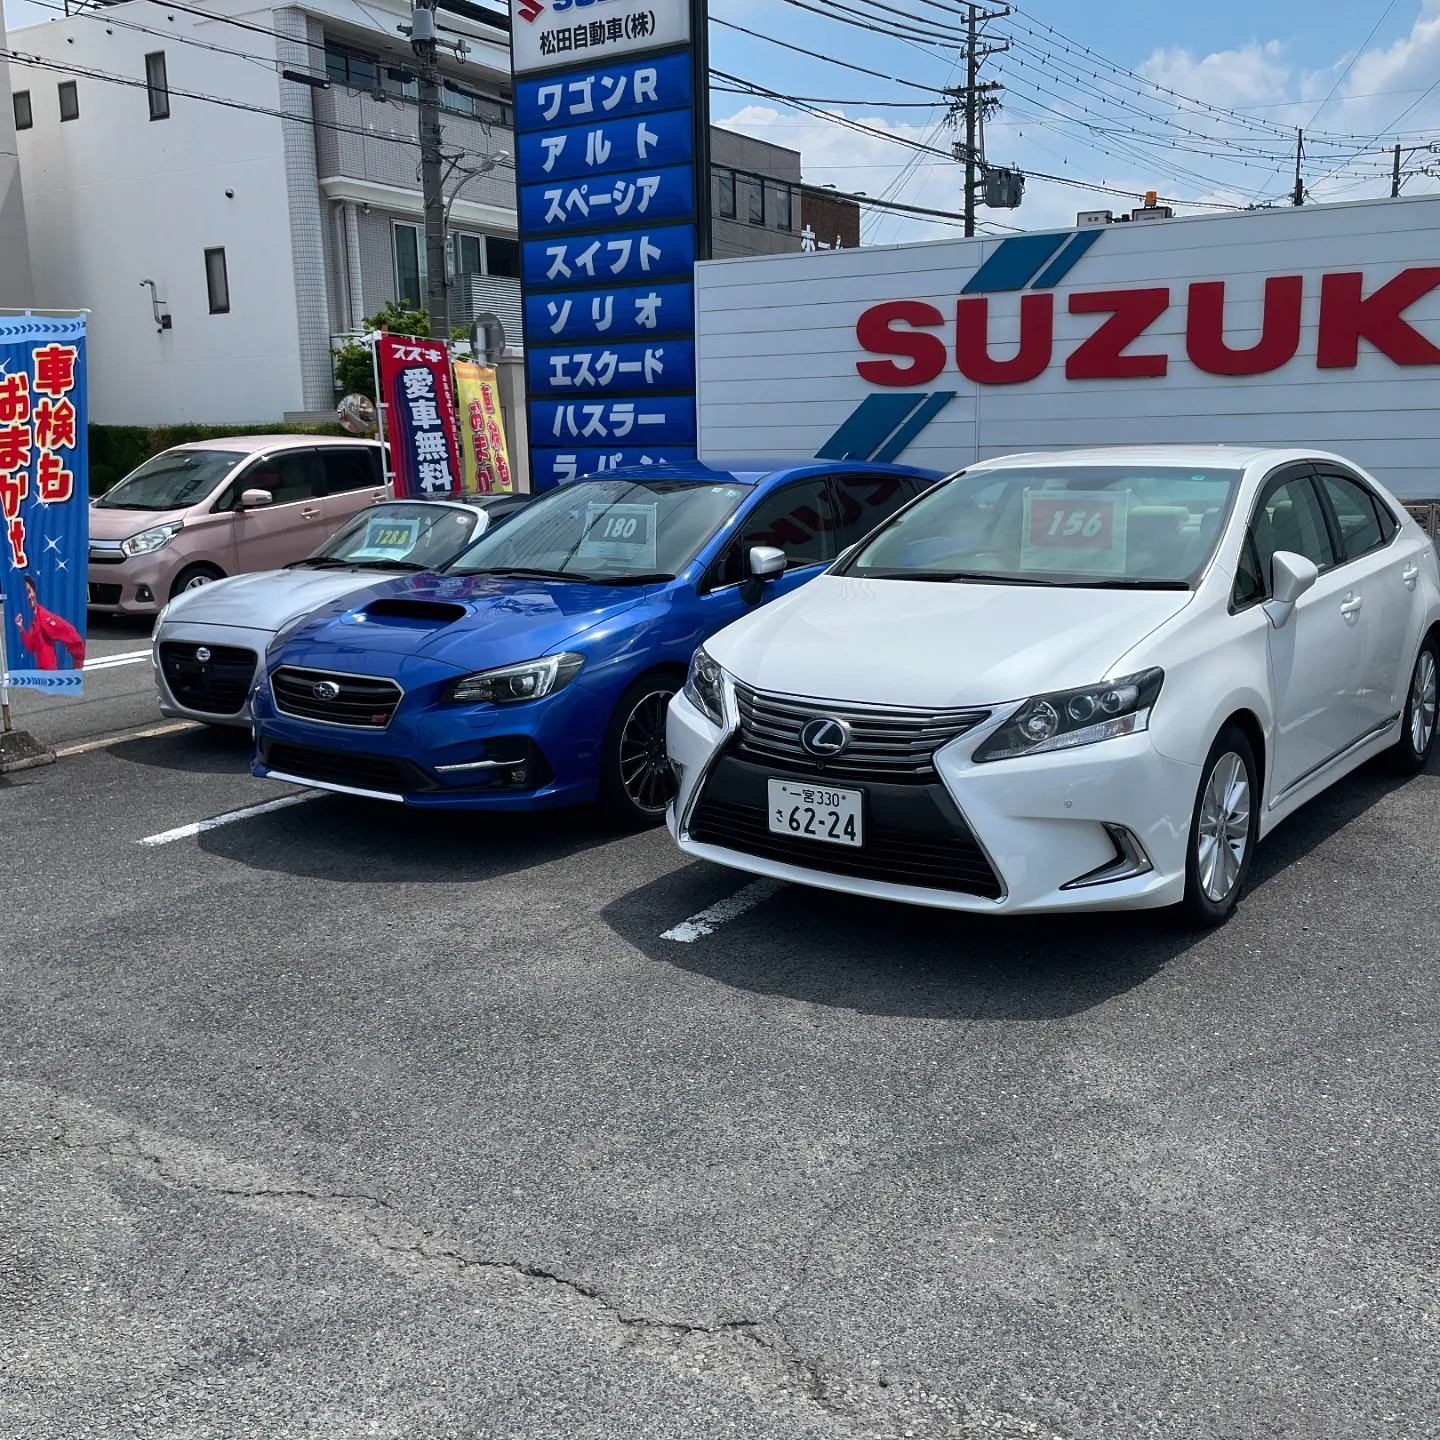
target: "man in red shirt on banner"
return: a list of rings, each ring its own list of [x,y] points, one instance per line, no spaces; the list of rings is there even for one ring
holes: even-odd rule
[[[75,669],[83,669],[85,658],[85,642],[76,629],[60,616],[41,607],[38,598],[38,585],[33,576],[26,574],[23,581],[33,620],[28,629],[19,613],[14,617],[24,648],[33,655],[36,669],[40,671],[55,671],[60,668],[56,645],[66,650]]]

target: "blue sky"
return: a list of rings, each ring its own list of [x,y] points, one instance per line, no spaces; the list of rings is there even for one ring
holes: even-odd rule
[[[1155,189],[1187,210],[1285,202],[1293,182],[1293,130],[1301,125],[1311,136],[1303,172],[1314,200],[1360,199],[1390,191],[1388,148],[1401,138],[1407,146],[1405,194],[1440,188],[1440,153],[1417,148],[1440,142],[1440,0],[1208,0],[1186,5],[1140,0],[1028,0],[990,27],[994,40],[1010,40],[1011,52],[987,61],[984,76],[1005,86],[1002,108],[987,126],[989,162],[1021,166],[1029,180],[1021,210],[980,212],[987,231],[1069,225],[1079,209],[1132,207],[1128,193]],[[947,29],[960,23],[960,0],[710,0],[712,66],[786,97],[810,97],[808,111],[766,96],[731,94],[718,81],[711,98],[715,121],[801,151],[806,181],[949,212],[960,207],[960,167],[946,157],[955,138],[934,92],[961,77]],[[865,238],[872,243],[954,234],[946,223],[869,211]],[[55,14],[24,0],[4,0],[11,30]],[[861,29],[833,18],[845,11],[866,15],[882,31],[909,26],[912,39]],[[844,69],[835,60],[879,72],[882,79]]]
[[[1293,130],[1299,125],[1314,133],[1304,167],[1307,190],[1314,200],[1358,199],[1389,192],[1389,146],[1440,141],[1440,0],[1215,0],[1187,6],[1132,0],[1098,3],[1028,0],[990,30],[1013,41],[1011,53],[986,62],[985,77],[1005,84],[1005,105],[988,127],[989,161],[1018,164],[1030,174],[1025,204],[1019,212],[981,211],[988,227],[1037,228],[1071,223],[1079,208],[1129,209],[1133,201],[1102,189],[1159,191],[1193,208],[1283,202],[1293,185]],[[889,142],[764,98],[714,93],[711,110],[718,122],[802,150],[806,180],[941,209],[959,208],[958,165],[905,148],[906,139],[947,149],[953,139],[938,110],[889,108],[876,102],[928,98],[917,91],[835,67],[829,60],[848,61],[902,80],[941,86],[955,82],[954,52],[936,35],[959,20],[957,0],[843,0],[886,28],[901,11],[930,43],[889,37],[833,21],[830,0],[711,0],[711,20],[744,25],[771,38],[763,41],[712,23],[712,65],[790,96],[857,102],[819,108],[897,137]],[[950,228],[917,220],[871,217],[866,239],[888,241],[954,233]],[[1406,171],[1440,166],[1440,153],[1406,156]],[[1417,173],[1406,178],[1405,194],[1437,187],[1437,179]],[[1091,189],[1036,179],[1035,172],[1057,175]],[[808,53],[782,49],[771,41],[784,40]]]

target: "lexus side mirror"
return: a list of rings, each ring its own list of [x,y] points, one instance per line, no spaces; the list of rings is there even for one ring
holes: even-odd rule
[[[1264,607],[1276,629],[1287,624],[1300,597],[1316,584],[1320,572],[1312,561],[1294,552],[1276,551],[1272,560],[1272,598]]]
[[[240,495],[239,508],[243,509],[258,508],[269,506],[274,503],[273,493],[268,490],[256,488],[246,490]]]
[[[776,547],[756,546],[749,549],[748,556],[750,572],[741,589],[742,599],[749,605],[758,604],[762,596],[765,579],[780,574],[786,569],[787,561],[784,551]]]

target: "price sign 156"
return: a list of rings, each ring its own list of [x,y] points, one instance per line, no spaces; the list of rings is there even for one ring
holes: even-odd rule
[[[1044,499],[1037,497],[1031,501],[1029,545],[1036,548],[1077,548],[1107,550],[1114,548],[1116,501],[1069,498]]]

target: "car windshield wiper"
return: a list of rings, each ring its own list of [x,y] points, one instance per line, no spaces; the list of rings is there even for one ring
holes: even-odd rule
[[[347,568],[351,562],[332,556],[311,556],[287,564],[284,568]]]
[[[487,575],[550,579],[579,583],[593,582],[593,577],[582,573],[540,568],[522,567],[488,567],[483,570],[456,572],[467,575],[483,576]]]
[[[936,583],[973,583],[1002,585],[1049,586],[1056,582],[1033,577],[959,570],[949,571],[883,571],[855,572],[858,578],[922,581]]]
[[[1060,582],[1056,582],[1069,588],[1144,589],[1170,591],[1187,591],[1191,588],[1188,582],[1181,580],[1122,577],[1107,577],[1092,579],[1078,579]]]
[[[407,560],[367,558],[350,560],[345,563],[356,568],[369,569],[381,569],[412,572],[424,571],[431,568],[422,563]]]
[[[676,576],[670,573],[656,572],[650,573],[588,576],[584,578],[594,583],[621,586],[667,583],[674,580]]]

